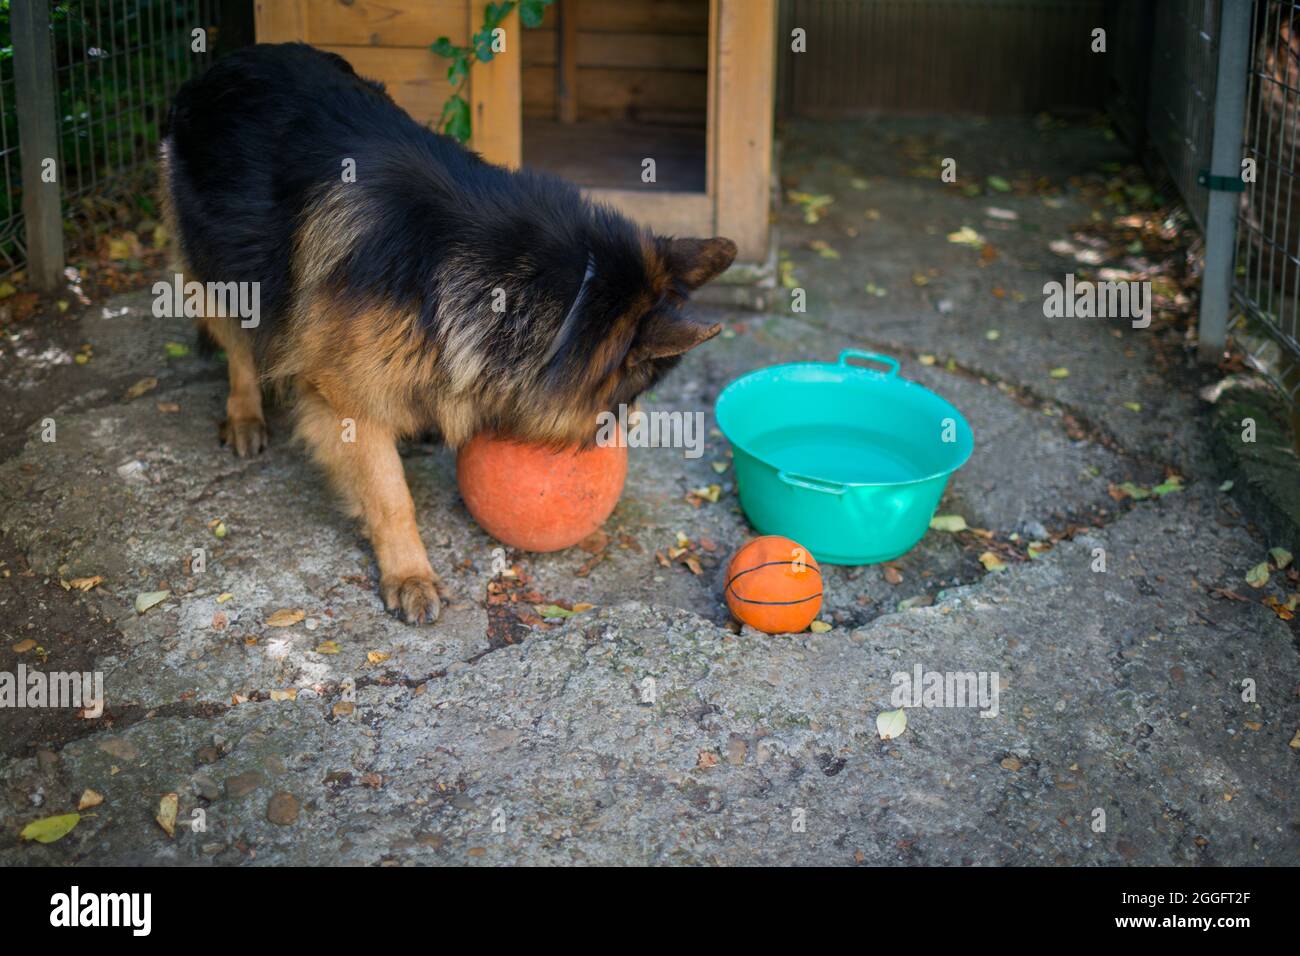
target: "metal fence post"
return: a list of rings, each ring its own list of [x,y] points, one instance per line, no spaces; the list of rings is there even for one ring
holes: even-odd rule
[[[15,95],[21,153],[22,199],[29,277],[33,287],[42,291],[54,291],[60,286],[65,263],[61,214],[61,184],[57,181],[49,182],[42,177],[47,161],[52,160],[58,172],[58,113],[49,21],[50,4],[44,0],[15,0],[11,10],[11,25],[14,54]]]
[[[1211,162],[1206,184],[1210,188],[1206,219],[1205,258],[1199,316],[1199,351],[1203,361],[1218,361],[1224,347],[1232,287],[1239,197],[1242,186],[1241,169],[1245,100],[1248,81],[1251,13],[1251,0],[1222,0],[1215,93]]]

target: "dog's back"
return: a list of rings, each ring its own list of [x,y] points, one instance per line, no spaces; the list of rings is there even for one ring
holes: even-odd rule
[[[171,207],[183,262],[199,281],[260,282],[263,316],[258,333],[270,335],[286,308],[291,290],[291,259],[298,221],[322,184],[340,181],[342,159],[383,148],[381,144],[419,138],[423,132],[377,85],[361,79],[343,58],[302,44],[256,45],[230,55],[180,89],[172,105],[163,142],[165,191]]]

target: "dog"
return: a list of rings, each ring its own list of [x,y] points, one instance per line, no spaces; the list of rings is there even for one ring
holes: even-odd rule
[[[360,78],[343,58],[302,44],[255,45],[229,55],[178,89],[159,150],[164,215],[175,242],[176,267],[190,280],[207,283],[257,283],[259,309],[255,323],[225,314],[209,300],[199,331],[227,353],[229,394],[219,436],[239,457],[259,454],[268,442],[262,387],[272,388],[293,402],[296,431],[374,547],[384,605],[411,624],[434,622],[440,613],[439,583],[421,539],[397,447],[398,440],[432,432],[454,449],[482,431],[555,447],[593,444],[598,414],[629,405],[721,326],[700,324],[687,315],[688,294],[729,267],[737,251],[731,239],[658,237],[550,175],[500,168],[412,119],[374,82]]]

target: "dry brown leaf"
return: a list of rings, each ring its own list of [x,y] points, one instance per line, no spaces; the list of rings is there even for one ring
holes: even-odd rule
[[[178,793],[167,793],[161,799],[156,821],[169,837],[174,837],[178,808]]]
[[[301,621],[305,618],[305,612],[300,609],[281,609],[276,611],[267,618],[266,625],[270,627],[275,627],[279,628],[291,626]]]
[[[80,798],[78,806],[79,811],[88,809],[100,805],[103,801],[103,796],[95,790],[86,788]]]

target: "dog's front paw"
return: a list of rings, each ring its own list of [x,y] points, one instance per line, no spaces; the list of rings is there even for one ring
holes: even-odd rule
[[[221,441],[232,449],[236,455],[242,458],[252,457],[260,453],[267,447],[269,434],[265,421],[259,418],[251,419],[237,419],[229,418],[221,423],[219,431]]]
[[[381,581],[381,592],[385,605],[390,612],[399,613],[407,623],[415,625],[435,622],[440,615],[441,605],[435,577],[409,576],[411,577],[385,579]]]

